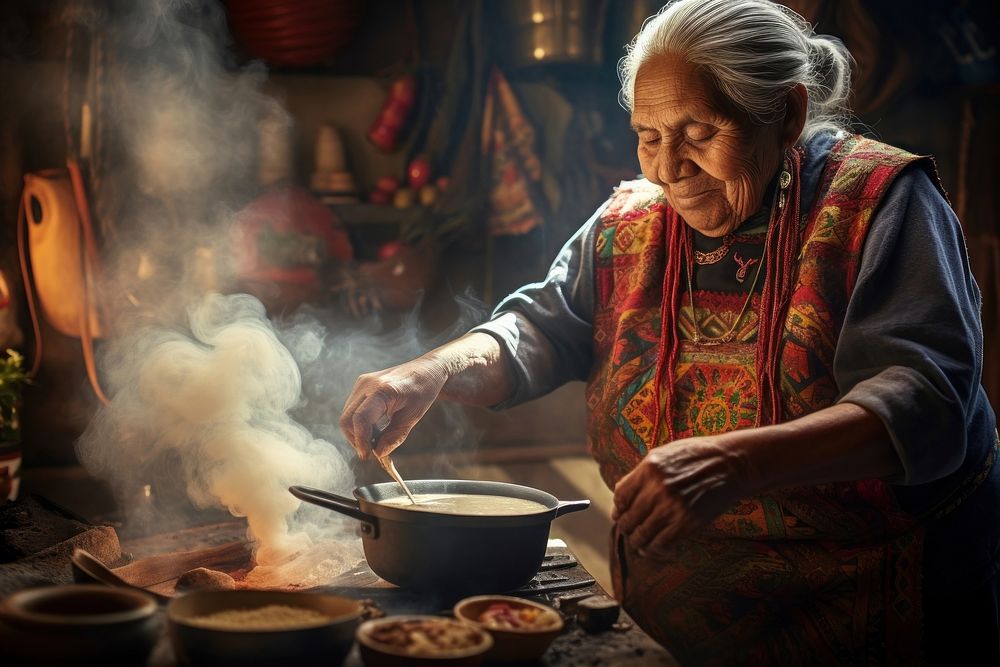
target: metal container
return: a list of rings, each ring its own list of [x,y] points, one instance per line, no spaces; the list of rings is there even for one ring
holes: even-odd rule
[[[355,488],[353,500],[317,489],[295,486],[288,490],[298,498],[360,520],[365,557],[373,572],[387,581],[402,587],[433,591],[449,595],[467,595],[510,591],[528,583],[537,572],[544,558],[551,522],[560,515],[589,508],[590,500],[561,501],[546,492],[529,487],[499,482],[466,480],[408,480],[407,484],[414,494],[479,494],[521,498],[541,503],[547,509],[538,513],[509,516],[471,516],[419,511],[379,503],[401,496],[399,486],[393,481]]]
[[[510,34],[509,49],[501,53],[501,57],[513,66],[525,66],[552,63],[600,64],[602,56],[602,38],[606,0],[508,0],[499,4],[500,18]]]

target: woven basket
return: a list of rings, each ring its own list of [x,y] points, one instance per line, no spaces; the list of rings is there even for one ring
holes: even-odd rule
[[[230,27],[235,38],[248,55],[262,59],[275,66],[303,67],[327,63],[348,45],[362,17],[364,6],[363,0],[227,0],[226,4]]]

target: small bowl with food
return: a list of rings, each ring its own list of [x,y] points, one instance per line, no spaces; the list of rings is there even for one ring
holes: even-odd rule
[[[493,644],[490,634],[476,625],[455,619],[426,615],[410,615],[406,616],[390,616],[366,621],[359,626],[356,633],[361,659],[367,667],[430,667],[434,665],[446,665],[450,667],[471,667],[480,665]]]
[[[345,659],[353,644],[353,636],[361,617],[362,607],[359,602],[341,596],[300,592],[236,590],[194,592],[174,599],[168,604],[166,612],[170,639],[179,663],[191,665],[238,664],[243,665],[285,665],[297,662],[310,662],[322,655],[326,664],[339,664]]]
[[[463,599],[456,604],[453,611],[456,618],[474,624],[488,631],[494,641],[493,647],[487,655],[487,659],[493,661],[530,661],[539,659],[564,628],[565,624],[561,615],[555,610],[543,604],[517,597],[497,595],[482,595]]]
[[[20,590],[0,601],[0,652],[18,664],[35,665],[79,665],[99,663],[118,664],[144,664],[159,635],[161,624],[155,599],[141,591],[97,585],[70,584],[45,586]]]

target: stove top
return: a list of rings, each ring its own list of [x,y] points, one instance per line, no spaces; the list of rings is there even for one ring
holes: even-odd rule
[[[529,583],[511,592],[512,595],[531,596],[587,588],[595,585],[595,580],[586,573],[582,568],[578,567],[579,563],[572,555],[563,553],[550,553],[545,556],[539,571]]]

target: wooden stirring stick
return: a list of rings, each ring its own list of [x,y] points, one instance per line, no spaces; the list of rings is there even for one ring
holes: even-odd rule
[[[378,457],[381,465],[386,471],[402,488],[413,505],[418,503],[399,474],[394,464],[388,456],[384,457]]]
[[[408,488],[388,455],[379,457],[376,453],[376,458],[384,470],[394,481],[400,485],[412,504],[417,504],[415,498]],[[388,426],[391,420],[387,413],[373,426],[372,433],[369,444],[374,452],[378,441],[382,434]]]

